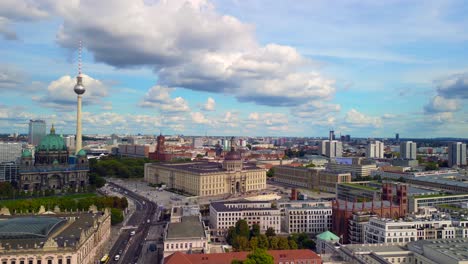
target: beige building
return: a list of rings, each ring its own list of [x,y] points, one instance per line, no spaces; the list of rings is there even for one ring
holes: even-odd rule
[[[199,207],[195,206],[176,206],[171,209],[171,218],[165,229],[163,246],[164,250],[163,255],[166,257],[176,252],[193,253],[208,253],[210,248],[209,245],[210,237],[209,232],[209,228],[205,226],[201,218]]]
[[[377,166],[374,164],[365,164],[364,160],[360,158],[337,158],[330,161],[327,165],[327,169],[333,171],[339,172],[343,172],[343,173],[347,172],[351,173],[353,178],[358,177],[366,177],[370,176],[372,171],[377,170]]]
[[[97,262],[104,253],[104,248],[110,236],[111,217],[108,208],[103,212],[98,212],[93,205],[88,212],[66,213],[61,213],[58,209],[53,212],[45,212],[42,207],[39,215],[18,215],[13,216],[9,215],[8,209],[3,208],[0,213],[0,258],[0,263],[5,264],[92,264]]]
[[[287,184],[302,188],[318,190],[326,192],[334,193],[336,189],[336,183],[351,182],[351,174],[332,171],[303,167],[279,166],[275,168],[275,181],[278,182]]]
[[[266,170],[258,167],[252,164],[244,164],[239,153],[233,150],[225,156],[223,163],[209,162],[166,163],[146,163],[144,177],[145,181],[155,184],[164,184],[169,188],[181,190],[189,194],[197,196],[205,196],[242,193],[261,190],[266,187]]]

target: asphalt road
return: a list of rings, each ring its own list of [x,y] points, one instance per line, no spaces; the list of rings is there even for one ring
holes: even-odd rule
[[[136,207],[135,211],[127,222],[127,226],[135,226],[134,229],[123,230],[109,253],[111,260],[108,262],[116,264],[119,263],[126,264],[137,263],[145,241],[145,239],[151,225],[156,220],[152,218],[157,214],[158,206],[154,203],[144,197],[133,192],[119,185],[109,182],[107,183],[111,186],[120,189],[122,193],[129,199],[133,200]],[[120,259],[117,261],[114,259],[116,255],[120,255]],[[135,230],[135,235],[131,236],[130,232]],[[149,218],[150,223],[146,222]]]

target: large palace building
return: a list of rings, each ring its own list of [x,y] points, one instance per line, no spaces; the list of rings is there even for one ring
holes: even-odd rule
[[[226,155],[223,163],[209,162],[166,163],[149,163],[145,164],[145,171],[144,175],[145,181],[155,184],[165,184],[168,188],[177,189],[196,196],[205,196],[244,193],[251,191],[255,191],[264,189],[266,185],[266,170],[255,166],[255,165],[243,163],[240,154],[232,147],[231,151]]]
[[[110,237],[111,223],[109,208],[102,211],[97,211],[95,206],[91,206],[90,211],[86,212],[63,213],[57,208],[52,212],[44,210],[37,215],[19,215],[13,216],[9,215],[8,209],[4,208],[0,211],[0,263],[17,264],[93,264],[97,262],[104,253],[106,244]]]
[[[31,192],[36,191],[52,190],[57,191],[64,191],[70,188],[76,190],[88,186],[88,176],[89,166],[85,150],[79,150],[75,156],[70,154],[63,138],[59,135],[55,134],[55,129],[53,125],[49,134],[42,139],[36,149],[33,160],[32,153],[28,150],[24,150],[21,156],[21,163],[19,171],[20,176],[18,186],[20,189]]]

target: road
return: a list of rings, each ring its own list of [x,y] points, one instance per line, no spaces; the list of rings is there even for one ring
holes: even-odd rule
[[[158,214],[158,206],[154,203],[144,197],[133,192],[119,185],[109,182],[107,183],[114,188],[119,188],[127,198],[131,199],[135,202],[136,209],[127,223],[127,226],[133,226],[136,228],[123,229],[117,240],[109,253],[111,260],[108,262],[116,264],[121,263],[127,264],[137,263],[145,241],[145,239],[152,224],[158,220],[153,217]],[[113,258],[120,253],[120,260],[117,261]],[[135,230],[135,234],[131,237],[130,233]],[[150,220],[148,224],[148,219]]]

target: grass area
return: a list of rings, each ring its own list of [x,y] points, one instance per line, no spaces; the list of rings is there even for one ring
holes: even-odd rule
[[[440,204],[442,205],[437,205],[437,207],[439,207],[447,209],[455,210],[457,211],[465,210],[467,210],[453,205],[447,204]]]
[[[373,191],[378,191],[379,189],[377,188],[363,185],[350,183],[341,183],[339,184],[344,185],[350,187],[364,190]]]

